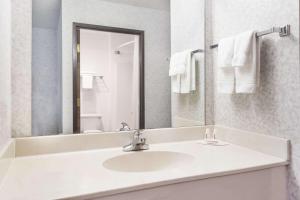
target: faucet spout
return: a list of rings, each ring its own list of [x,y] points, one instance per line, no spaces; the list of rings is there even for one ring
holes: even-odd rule
[[[140,151],[147,150],[149,149],[149,145],[146,143],[146,139],[143,135],[142,131],[138,130],[135,130],[133,134],[133,136],[132,140],[130,144],[124,146],[123,149],[124,152],[136,151]]]

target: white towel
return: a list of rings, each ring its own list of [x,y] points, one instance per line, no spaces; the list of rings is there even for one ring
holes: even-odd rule
[[[180,53],[174,54],[171,59],[170,64],[169,76],[171,76],[172,92],[177,93],[186,94],[191,92],[192,91],[196,90],[196,68],[195,70],[196,61],[194,56],[192,56],[192,50],[186,50]]]
[[[174,93],[180,93],[181,80],[180,75],[175,75],[177,76],[172,76],[171,79],[171,91]]]
[[[219,43],[218,50],[218,61],[217,78],[217,82],[218,92],[221,93],[231,94],[234,93],[235,85],[235,71],[232,65],[232,63],[234,52],[234,46],[235,38],[233,37],[228,37],[230,38],[226,38],[222,39]]]
[[[259,87],[260,73],[260,41],[256,37],[256,31],[248,31],[237,36],[235,42],[235,46],[233,62],[233,66],[235,66],[235,73],[236,85],[235,87],[236,93],[255,93],[257,88]]]
[[[171,57],[170,61],[169,76],[174,76],[182,74],[184,74],[186,70],[186,66],[187,62],[188,51],[184,51],[182,52],[176,53],[173,55]]]
[[[81,74],[82,80],[82,89],[93,89],[93,82],[94,78],[93,74],[83,74],[82,76]]]
[[[234,48],[234,52],[232,62],[232,66],[237,67],[243,67],[249,63],[253,62],[252,61],[253,45],[254,40],[255,42],[255,31],[248,31],[240,34],[235,37]]]
[[[219,68],[217,71],[217,83],[218,91],[219,93],[232,94],[235,92],[235,69],[233,68],[229,68],[229,67],[227,68]]]
[[[192,55],[192,50],[188,50],[187,56],[186,59],[187,59],[186,66],[186,72],[182,75],[180,75],[180,93],[183,94],[187,94],[192,92],[196,90],[196,60],[195,55]]]
[[[220,68],[227,67],[232,67],[232,63],[233,59],[234,51],[235,38],[233,37],[229,37],[227,38],[221,39],[218,46],[218,65]]]

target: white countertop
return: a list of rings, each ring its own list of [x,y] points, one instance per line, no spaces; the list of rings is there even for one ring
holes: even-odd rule
[[[125,154],[121,148],[114,148],[84,151],[30,156],[24,157],[16,157],[13,161],[2,183],[0,191],[0,198],[6,200],[15,199],[30,200],[55,199],[94,195],[102,196],[163,185],[212,177],[227,175],[279,166],[287,164],[287,161],[281,158],[268,155],[246,148],[236,145],[231,144],[226,146],[213,146],[203,145],[196,141],[189,141],[172,143],[152,144],[149,151],[168,151],[186,153],[194,156],[193,163],[182,168],[173,168],[165,170],[149,172],[140,172],[136,173],[111,171],[103,167],[102,163],[106,160],[115,156]]]

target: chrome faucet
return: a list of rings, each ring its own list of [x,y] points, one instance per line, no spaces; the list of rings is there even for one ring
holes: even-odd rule
[[[124,146],[123,149],[124,152],[137,151],[148,150],[150,145],[146,144],[146,138],[145,138],[142,136],[143,134],[141,130],[135,130],[133,134],[133,136],[132,140],[130,144]]]
[[[121,127],[119,131],[130,131],[131,130],[129,126],[126,122],[122,122],[122,124],[121,122],[122,128]]]

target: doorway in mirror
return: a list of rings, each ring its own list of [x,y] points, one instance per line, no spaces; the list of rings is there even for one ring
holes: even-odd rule
[[[144,32],[142,31],[93,25],[74,23],[73,64],[74,69],[73,82],[74,86],[73,127],[75,133],[84,133],[107,132],[124,130],[124,124],[131,129],[144,129]]]

